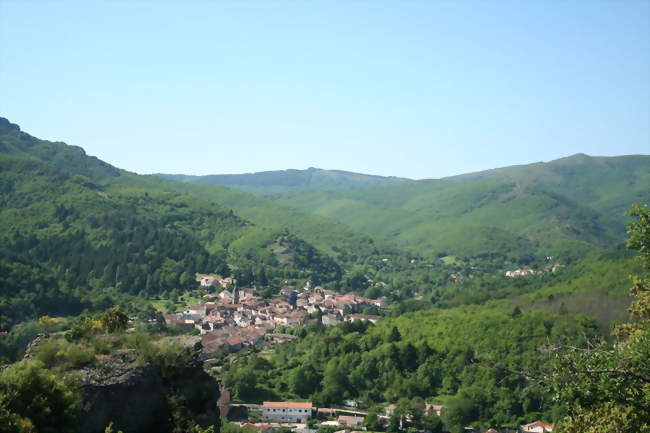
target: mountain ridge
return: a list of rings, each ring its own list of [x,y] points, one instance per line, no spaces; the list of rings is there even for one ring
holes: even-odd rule
[[[650,156],[592,157],[585,155],[576,155],[550,162],[508,167],[458,177],[417,181],[407,184],[368,188],[358,190],[286,192],[265,196],[290,207],[328,217],[403,248],[416,248],[419,253],[444,253],[465,255],[491,253],[501,250],[520,251],[528,250],[552,254],[544,245],[569,242],[564,250],[577,250],[596,245],[611,247],[624,239],[626,212],[633,203],[650,201]]]
[[[335,169],[323,169],[310,167],[306,170],[294,169],[276,170],[237,174],[216,174],[199,176],[179,174],[181,175],[157,173],[152,175],[172,180],[193,183],[218,185],[241,189],[251,193],[264,194],[296,190],[316,190],[339,189],[361,188],[373,186],[397,184],[413,182],[411,179],[394,176],[386,176],[372,175]]]

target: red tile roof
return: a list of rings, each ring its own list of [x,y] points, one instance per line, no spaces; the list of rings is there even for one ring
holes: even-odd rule
[[[554,428],[554,426],[546,424],[540,421],[535,421],[535,422],[524,425],[524,427],[536,426],[537,425],[542,427],[546,429],[553,430]]]
[[[263,407],[280,408],[292,408],[309,409],[313,408],[313,404],[310,402],[275,402],[263,401]]]

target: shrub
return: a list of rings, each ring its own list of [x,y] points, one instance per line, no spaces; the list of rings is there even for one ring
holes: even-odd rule
[[[45,369],[43,364],[39,361],[23,361],[13,365],[0,373],[0,424],[4,433],[24,433],[35,431],[42,433],[60,433],[73,432],[76,421],[77,408],[80,400],[75,389],[60,377]]]

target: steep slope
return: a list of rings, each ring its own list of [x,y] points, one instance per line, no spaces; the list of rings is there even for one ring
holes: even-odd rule
[[[19,127],[0,117],[0,155],[8,155],[40,161],[69,172],[83,175],[102,185],[113,185],[194,195],[231,209],[239,216],[258,226],[272,229],[281,232],[288,231],[305,240],[323,252],[345,263],[365,262],[369,257],[378,258],[400,254],[394,247],[377,242],[369,236],[335,221],[292,209],[240,190],[214,185],[204,185],[173,181],[154,176],[142,176],[116,168],[94,157],[86,155],[83,149],[58,142],[52,142],[35,138],[21,131]]]
[[[592,247],[611,247],[622,240],[624,233],[625,211],[633,202],[648,202],[650,198],[650,156],[633,156],[613,158],[593,158],[580,155],[549,163],[507,168],[446,179],[420,181],[402,185],[347,191],[319,191],[276,194],[269,197],[291,207],[333,219],[397,245],[424,254],[448,254],[475,255],[488,253],[537,254],[578,253]]]
[[[327,170],[311,167],[305,170],[298,170],[294,169],[241,174],[196,176],[161,174],[156,175],[165,178],[185,182],[203,184],[220,185],[239,189],[258,194],[263,194],[302,190],[327,190],[359,188],[407,183],[413,180],[403,178],[369,175],[337,170]]]
[[[25,158],[44,162],[55,168],[76,174],[82,175],[94,180],[116,178],[124,172],[92,156],[88,156],[82,148],[74,146],[70,146],[63,143],[37,139],[21,131],[19,126],[10,122],[4,118],[0,117],[0,155]]]
[[[16,126],[3,121],[0,133],[0,275],[0,326],[4,327],[14,321],[46,314],[77,314],[84,308],[105,308],[123,294],[147,296],[195,286],[194,272],[234,273],[244,285],[258,278],[283,280],[287,278],[312,279],[321,282],[338,280],[342,272],[338,264],[303,240],[289,232],[256,226],[234,214],[231,209],[199,197],[153,188],[148,189],[125,181],[138,176],[117,169],[64,144],[41,141],[20,131]],[[279,244],[285,253],[281,257],[276,254]]]

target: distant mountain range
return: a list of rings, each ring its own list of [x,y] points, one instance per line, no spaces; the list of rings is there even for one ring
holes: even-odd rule
[[[423,256],[503,254],[516,258],[526,255],[579,254],[592,248],[612,248],[624,240],[627,209],[635,202],[650,203],[650,156],[593,157],[581,154],[548,162],[502,168],[441,179],[416,181],[403,178],[375,176],[342,171],[317,169],[276,171],[237,175],[190,176],[178,175],[141,176],[121,170],[85,153],[81,148],[33,138],[3,118],[0,122],[0,153],[3,157],[37,160],[55,170],[86,177],[92,182],[119,187],[189,194],[220,206],[260,228],[293,234],[339,261],[347,263],[361,261],[366,257],[402,251]]]
[[[611,247],[623,240],[627,209],[635,202],[650,202],[650,155],[636,155],[613,157],[594,157],[579,154],[549,162],[507,167],[435,180],[416,181],[402,178],[372,176],[331,170],[291,170],[239,175],[218,175],[181,178],[186,182],[220,184],[253,192],[275,202],[294,209],[328,218],[365,233],[385,242],[421,254],[450,254],[471,255],[510,252],[515,254],[573,252],[577,254],[594,246]]]
[[[293,169],[241,174],[220,174],[201,176],[165,174],[155,174],[157,176],[172,180],[191,183],[219,185],[239,189],[258,194],[265,194],[301,190],[333,190],[392,185],[413,182],[411,179],[370,175],[338,170],[328,170],[311,167],[305,170],[299,170]]]

